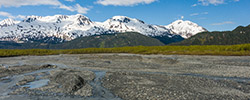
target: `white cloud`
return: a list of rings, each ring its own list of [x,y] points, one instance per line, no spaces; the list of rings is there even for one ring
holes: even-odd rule
[[[225,0],[198,0],[202,5],[206,5],[213,4],[214,5],[223,4]]]
[[[2,16],[10,18],[14,18],[14,16],[13,16],[9,13],[8,12],[4,12],[0,11],[0,16]]]
[[[101,4],[107,6],[107,5],[122,6],[131,6],[141,4],[149,4],[154,2],[158,0],[99,0],[95,3]]]
[[[200,14],[198,13],[192,13],[194,14],[190,14],[190,16],[196,16]]]
[[[67,6],[63,4],[57,0],[0,0],[0,8],[3,7],[14,7],[29,6],[47,5],[50,5],[55,7],[56,8],[63,9],[73,12],[75,11],[82,14],[86,14],[89,9],[90,8],[85,8],[81,6],[78,4],[77,4],[74,6]],[[65,0],[68,1],[72,1],[72,2],[75,0]]]
[[[207,15],[208,13],[208,12],[204,12],[200,14]]]
[[[70,2],[74,2],[76,0],[64,0]]]
[[[216,5],[223,4],[227,2],[237,2],[241,0],[198,0],[198,4],[195,4],[191,6],[194,7],[198,5],[202,5],[206,6],[211,5]]]
[[[62,4],[57,0],[0,0],[0,7],[17,7],[31,5],[35,6],[36,5],[52,5],[57,6]]]
[[[82,14],[86,14],[87,12],[88,10],[89,12],[89,8],[83,7],[78,4],[77,3],[74,7],[77,12]]]
[[[11,14],[7,12],[4,12],[0,11],[0,16],[6,17],[14,19],[24,19],[26,17],[22,15],[13,16],[12,14]]]
[[[81,14],[87,14],[87,13],[90,9],[90,7],[86,8],[88,7],[83,7],[79,4],[74,5],[76,6],[67,6],[63,5],[58,8],[63,9],[64,9],[74,12],[75,11]]]
[[[190,16],[194,16],[203,15],[207,15],[209,13],[207,12],[203,12],[201,13],[194,13],[190,14]]]
[[[71,6],[61,5],[58,7],[58,8],[67,10],[73,12],[76,10]]]
[[[23,15],[19,15],[17,16],[16,17],[16,18],[21,19],[25,19],[27,17]]]
[[[190,7],[196,7],[197,5],[198,4],[194,4]]]
[[[216,23],[211,24],[211,25],[216,26],[229,24],[234,24],[234,22],[230,21],[224,21],[226,22]]]

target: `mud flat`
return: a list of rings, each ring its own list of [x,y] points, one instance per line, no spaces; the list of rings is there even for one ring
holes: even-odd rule
[[[239,100],[250,100],[250,56],[210,56],[164,55],[146,55],[124,54],[85,54],[83,55],[64,55],[42,56],[24,56],[16,57],[0,58],[0,100],[14,100],[12,99],[27,100],[41,99],[48,100],[56,100],[60,99],[67,100],[120,100],[164,100],[168,99],[179,100],[191,100],[195,99],[208,100],[212,99],[219,100],[230,100],[234,99]]]

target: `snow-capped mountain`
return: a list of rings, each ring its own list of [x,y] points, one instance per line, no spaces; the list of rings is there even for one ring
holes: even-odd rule
[[[9,41],[27,41],[31,39],[40,39],[53,37],[58,38],[64,40],[71,40],[76,38],[79,37],[92,35],[106,33],[105,29],[97,27],[96,28],[96,23],[91,21],[90,19],[82,15],[78,14],[79,15],[74,15],[70,16],[62,15],[48,16],[44,17],[40,16],[29,16],[21,22],[10,26],[1,28],[0,33],[0,40]]]
[[[169,30],[166,28],[161,26],[153,25],[146,24],[146,23],[142,21],[137,19],[131,18],[124,16],[115,16],[111,18],[102,23],[99,24],[106,29],[107,29],[119,32],[137,32],[147,36],[156,36],[169,35],[171,38],[170,30]]]
[[[190,21],[188,21],[178,20],[166,26],[165,27],[170,30],[174,32],[174,33],[171,34],[176,34],[180,35],[184,38],[188,38],[198,33],[207,31],[206,29],[202,27],[197,24]]]
[[[95,22],[91,21],[88,17],[79,14],[75,15],[67,16],[69,15],[64,15],[44,16],[46,17],[38,16],[28,16],[22,21],[15,21],[11,19],[7,19],[0,22],[0,41],[14,41],[19,42],[25,41],[42,40],[51,41],[55,40],[60,42],[63,41],[67,41],[72,40],[78,37],[97,35],[104,34],[110,34],[120,32],[138,32],[144,35],[152,37],[162,36],[166,36],[170,38],[180,35],[184,37],[188,37],[201,31],[204,31],[205,29],[192,22],[182,21],[181,23],[175,22],[168,26],[151,25],[144,22],[140,20],[123,16],[115,16],[109,19],[104,22]]]
[[[14,25],[20,23],[20,21],[16,21],[10,18],[3,20],[0,22],[0,28]]]

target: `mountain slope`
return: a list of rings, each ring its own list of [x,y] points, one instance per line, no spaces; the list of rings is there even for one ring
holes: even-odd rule
[[[184,38],[180,37],[182,36],[176,35],[171,37],[167,36],[154,36],[153,38],[157,39],[166,45],[172,43],[179,42],[184,40]]]
[[[182,37],[187,39],[188,38],[196,34],[201,32],[205,32],[207,31],[206,29],[202,27],[197,24],[190,21],[189,21],[178,20],[166,26],[165,27],[173,32],[172,34],[177,34],[182,36]]]
[[[1,42],[0,40],[0,49],[32,49],[36,48],[45,49],[68,49],[87,48],[108,48],[115,47],[134,46],[162,46],[165,44],[158,40],[141,34],[139,33],[131,32],[127,32],[125,33],[108,34],[104,35],[97,35],[85,37],[81,37],[74,39],[74,40],[61,43],[38,43],[40,42],[32,43],[25,43],[5,42]]]
[[[85,37],[81,37],[71,41],[63,43],[63,44],[61,47],[64,49],[83,48],[103,48],[121,47],[128,46],[163,46],[164,44],[158,40],[141,34],[139,33],[131,32],[127,32],[125,33],[120,33],[104,35],[100,35]]]
[[[174,45],[226,45],[241,44],[250,43],[250,25],[245,27],[241,26],[238,27],[232,31],[216,32],[206,32],[200,33],[186,40],[182,41],[178,43],[174,43]]]

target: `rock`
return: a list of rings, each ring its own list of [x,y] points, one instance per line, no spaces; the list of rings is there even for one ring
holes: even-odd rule
[[[70,93],[71,94],[77,91],[83,87],[85,84],[86,86],[86,81],[81,76],[77,74],[72,71],[73,72],[61,72],[54,77],[53,78],[54,81],[62,86],[62,90],[67,93]]]
[[[57,66],[56,65],[46,64],[44,66],[43,64],[40,68],[42,69],[49,68],[57,68]]]
[[[86,85],[74,93],[74,95],[85,96],[91,96],[92,94],[92,90],[93,88],[88,84],[86,84]]]
[[[28,82],[26,81],[18,81],[20,82],[16,83],[17,86],[21,86],[26,84]]]
[[[0,67],[1,69],[4,68],[3,64],[0,64]]]
[[[9,93],[8,95],[17,95],[25,91],[27,91],[25,90],[29,88],[27,87],[23,87],[19,88]]]
[[[22,80],[15,84],[18,86],[21,86],[26,84],[35,80],[35,77],[31,75],[27,75],[29,76],[25,76],[23,80]]]

